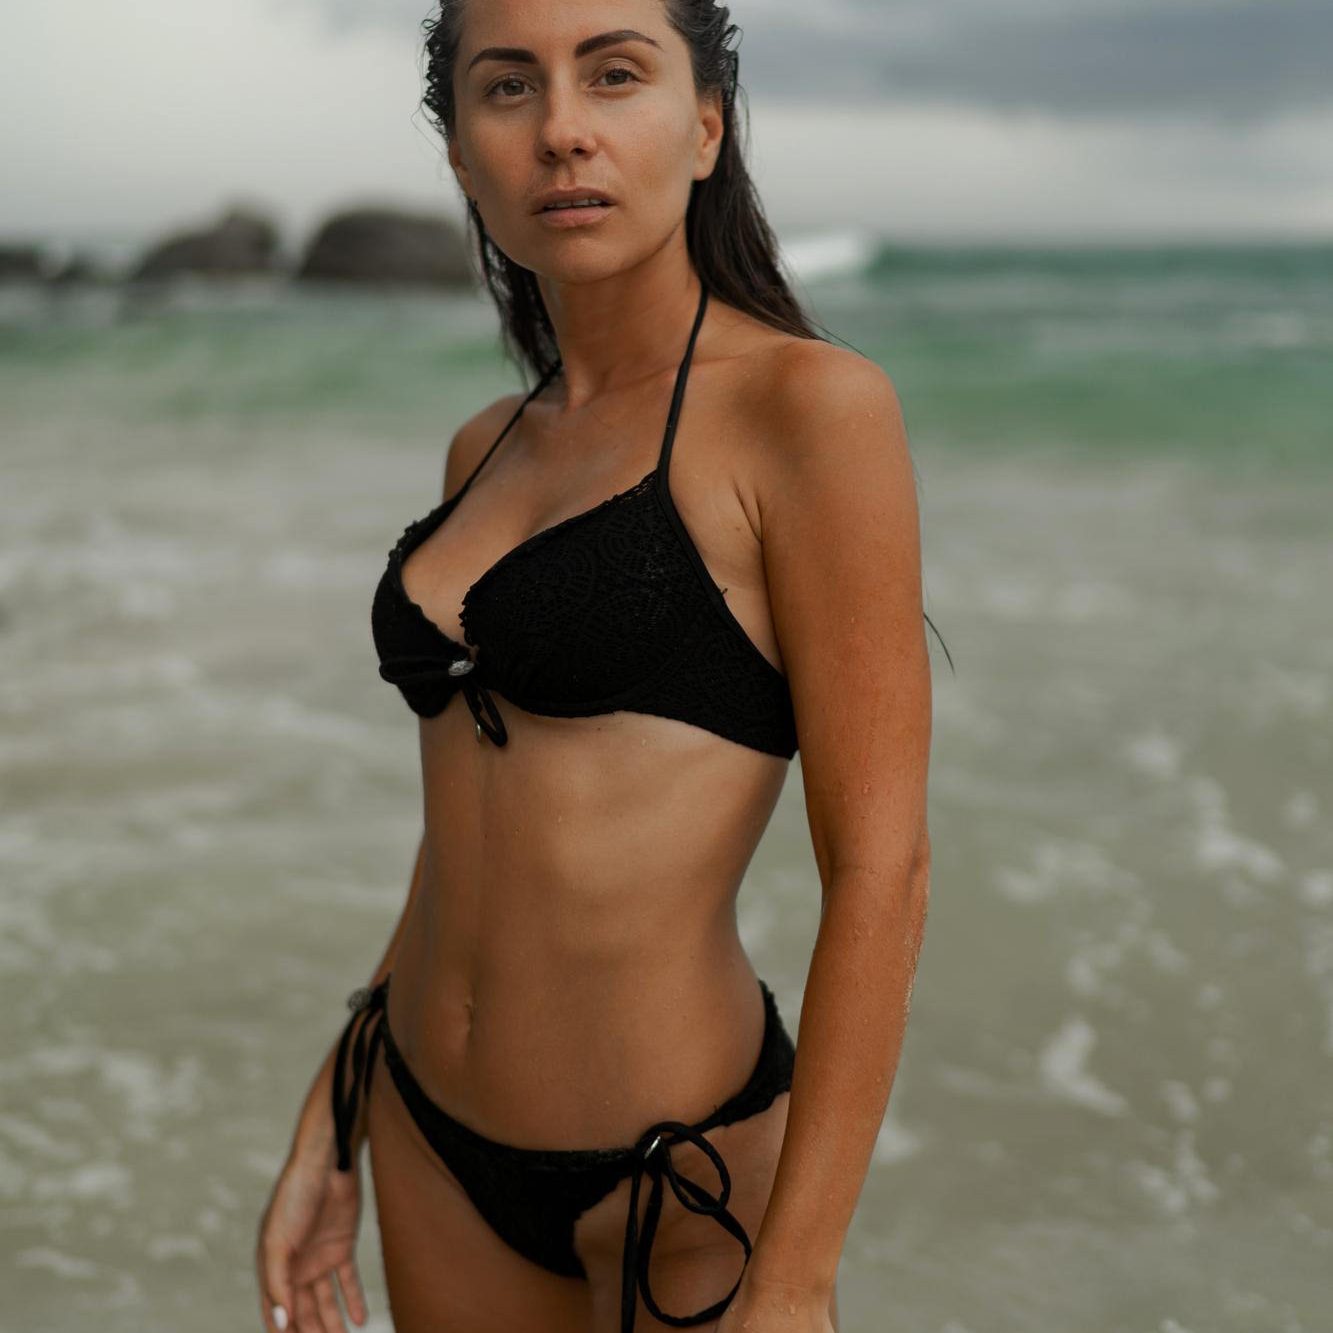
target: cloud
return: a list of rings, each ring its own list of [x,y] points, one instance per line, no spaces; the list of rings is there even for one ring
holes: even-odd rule
[[[1148,6],[1064,5],[1052,12],[1005,12],[955,6],[947,32],[913,50],[883,46],[875,56],[888,93],[906,98],[951,97],[1002,109],[1019,108],[1077,114],[1142,116],[1183,112],[1216,120],[1261,119],[1297,110],[1333,105],[1333,7],[1324,0],[1241,0],[1237,3],[1159,3]]]
[[[742,80],[753,95],[792,101],[943,102],[986,109],[1049,112],[1071,116],[1143,118],[1150,115],[1183,113],[1224,122],[1261,119],[1333,104],[1333,5],[1324,0],[1007,0],[841,0],[821,6],[787,0],[736,0],[730,12],[744,32],[741,48]],[[420,0],[283,0],[313,7],[335,28],[419,24],[435,7]]]
[[[1136,97],[1121,96],[1132,77],[1111,60],[1101,75],[1059,67],[1053,51],[1080,47],[1073,34],[1111,30],[1147,42],[1144,11],[1118,16],[1106,0],[1005,0],[1003,17],[997,0],[844,0],[816,16],[794,0],[736,0],[732,13],[743,29],[741,71],[751,91],[752,166],[778,231],[860,227],[903,238],[964,239],[1327,235],[1333,215],[1333,104],[1279,108],[1279,99],[1259,96],[1270,61],[1259,51],[1227,90],[1219,70],[1245,65],[1230,44],[1200,42],[1192,73],[1179,75],[1154,109],[1152,62],[1141,58]],[[0,46],[0,158],[8,167],[0,202],[0,234],[126,237],[202,221],[236,195],[271,205],[292,241],[307,234],[330,207],[371,198],[462,212],[441,143],[420,109],[420,22],[433,11],[430,0],[239,0],[201,9],[166,0],[111,6],[103,0],[62,0],[61,4],[19,6]],[[1157,0],[1163,15],[1225,25],[1255,8],[1211,0]],[[1287,20],[1313,11],[1272,0],[1271,11]],[[1283,96],[1296,103],[1297,79],[1283,75]],[[1243,124],[1222,115],[1267,106]],[[998,61],[986,53],[998,47],[1015,54]]]

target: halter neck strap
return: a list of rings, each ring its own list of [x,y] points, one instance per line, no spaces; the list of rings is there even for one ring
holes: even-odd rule
[[[524,411],[526,407],[551,381],[563,366],[561,360],[558,356],[555,361],[547,370],[513,413],[503,429],[467,477],[455,496],[455,503],[467,490],[476,476],[499,444],[505,438]]]
[[[672,398],[659,458],[658,470],[664,474],[667,470],[684,397],[685,388],[699,331],[707,308],[709,293],[706,283],[700,282],[700,294],[695,317],[686,349],[677,372]]]

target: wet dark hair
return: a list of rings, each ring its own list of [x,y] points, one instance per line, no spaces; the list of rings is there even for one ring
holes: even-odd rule
[[[724,139],[712,174],[694,183],[686,219],[687,246],[693,265],[711,294],[777,329],[806,338],[820,337],[779,269],[777,241],[765,217],[736,134],[738,52],[731,45],[741,30],[729,21],[729,9],[710,0],[662,0],[668,20],[690,47],[696,89],[701,93],[720,91],[723,103]],[[469,200],[469,240],[479,258],[482,276],[500,312],[506,346],[532,373],[540,375],[559,355],[554,333],[534,273],[506,256],[490,238],[475,203]],[[452,78],[458,54],[465,0],[441,0],[438,14],[421,23],[426,36],[423,108],[447,142],[455,138],[457,123]]]
[[[737,41],[742,31],[730,21],[730,9],[712,0],[662,0],[669,23],[689,45],[696,92],[721,92],[724,124],[723,142],[712,174],[693,183],[686,219],[687,252],[702,283],[722,301],[785,333],[819,340],[821,326],[813,322],[791,290],[778,264],[778,244],[764,212],[745,160],[744,145],[736,130],[739,86]],[[535,274],[506,255],[490,237],[474,201],[468,200],[469,242],[478,258],[483,279],[500,313],[504,346],[510,354],[537,377],[547,373],[560,353]],[[422,107],[447,144],[454,139],[458,125],[452,78],[460,46],[465,0],[440,0],[438,14],[423,20],[425,62]],[[953,665],[946,646],[927,614],[926,618]]]

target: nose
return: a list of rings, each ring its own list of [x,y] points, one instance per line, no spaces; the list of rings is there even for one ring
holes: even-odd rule
[[[538,136],[537,150],[545,161],[558,160],[578,153],[586,155],[596,150],[596,138],[591,111],[584,98],[576,76],[566,78],[556,75],[547,84]]]

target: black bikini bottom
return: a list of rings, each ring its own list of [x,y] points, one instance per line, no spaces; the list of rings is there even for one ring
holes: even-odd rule
[[[376,987],[354,990],[347,1003],[353,1012],[341,1036],[333,1073],[333,1104],[338,1170],[351,1170],[350,1133],[355,1123],[358,1089],[369,1091],[375,1056],[380,1044],[396,1087],[419,1129],[494,1231],[514,1250],[558,1275],[587,1277],[574,1245],[575,1221],[627,1176],[632,1178],[622,1264],[621,1333],[633,1333],[636,1284],[649,1311],[658,1319],[675,1326],[693,1326],[721,1316],[739,1288],[740,1278],[726,1296],[695,1315],[665,1315],[651,1294],[648,1278],[651,1247],[661,1209],[664,1174],[684,1207],[712,1217],[742,1245],[747,1263],[753,1246],[743,1226],[727,1208],[731,1179],[721,1154],[704,1136],[705,1131],[758,1114],[791,1086],[795,1046],[782,1021],[771,989],[760,979],[766,1017],[760,1053],[745,1085],[704,1119],[693,1124],[665,1119],[647,1127],[634,1145],[602,1149],[535,1149],[513,1146],[487,1138],[451,1116],[426,1095],[408,1067],[389,1029],[386,1004],[388,975]],[[716,1196],[675,1170],[668,1155],[672,1143],[689,1140],[712,1160],[721,1185]],[[649,1201],[639,1237],[638,1202],[643,1175],[650,1178]],[[351,1051],[351,1083],[343,1072]]]

